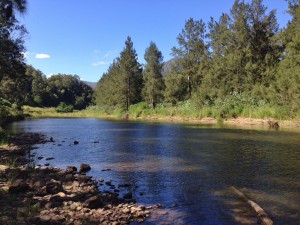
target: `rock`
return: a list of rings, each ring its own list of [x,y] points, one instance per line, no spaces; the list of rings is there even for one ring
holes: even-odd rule
[[[62,185],[57,182],[50,182],[46,184],[46,189],[47,193],[52,194],[56,194],[60,192],[63,192],[63,189]]]
[[[119,184],[118,186],[119,188],[130,187],[132,185],[128,184]]]
[[[75,145],[79,144],[79,142],[75,140],[73,143]]]
[[[126,208],[125,208],[121,210],[123,211],[122,212],[126,214],[130,213],[130,209]]]
[[[34,188],[37,189],[42,189],[42,187],[46,186],[46,182],[42,180],[38,180],[40,181],[36,181],[33,185]]]
[[[39,156],[38,159],[39,160],[43,159],[45,157]]]
[[[54,142],[54,141],[53,137],[50,137],[50,142]]]
[[[83,175],[79,174],[78,173],[78,177],[77,175],[76,177],[79,183],[84,183],[89,181],[90,179],[90,177],[88,176]]]
[[[44,164],[44,166],[51,166],[49,165],[51,164],[48,163]]]
[[[83,207],[91,209],[95,209],[99,208],[103,206],[103,203],[100,197],[98,196],[95,196],[91,197],[88,199],[83,203]]]
[[[66,169],[66,173],[72,173],[77,171],[77,168],[74,166],[67,166]]]
[[[30,188],[28,184],[24,181],[19,179],[19,180],[14,181],[10,187],[9,188],[9,193],[13,193],[17,194],[15,193],[25,192],[29,190]]]
[[[111,181],[108,181],[104,183],[108,186],[112,186],[112,185]]]
[[[4,173],[9,171],[9,167],[5,165],[0,165],[0,172],[4,172]]]
[[[104,179],[103,178],[99,178],[98,181],[99,182],[104,182]]]
[[[126,114],[122,115],[122,119],[124,120],[128,120],[129,118],[129,114],[128,113],[124,113]]]
[[[65,177],[64,181],[66,182],[71,181],[74,179],[73,175],[71,174],[66,174]]]
[[[132,192],[128,191],[130,192],[125,193],[123,196],[124,199],[132,199]]]
[[[89,164],[82,163],[81,165],[80,163],[80,168],[79,172],[86,172],[90,170],[91,170],[91,168]]]
[[[55,158],[53,157],[47,157],[45,160],[47,161],[52,160]]]
[[[62,201],[52,201],[45,204],[47,205],[43,206],[47,209],[59,207],[63,205]]]
[[[268,123],[270,128],[278,129],[279,127],[279,123],[278,122],[269,120]]]

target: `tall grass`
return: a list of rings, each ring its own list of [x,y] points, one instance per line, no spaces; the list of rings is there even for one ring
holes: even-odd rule
[[[91,106],[83,110],[70,113],[60,113],[56,112],[55,108],[42,108],[24,107],[24,112],[29,114],[33,117],[84,117],[107,118],[121,119],[124,115],[128,114],[130,119],[135,119],[139,118],[144,119],[150,118],[167,119],[171,117],[183,120],[190,119],[201,119],[207,117],[211,117],[216,119],[219,121],[226,119],[234,118],[238,117],[259,118],[263,119],[268,118],[272,118],[280,120],[300,119],[300,112],[291,112],[288,107],[273,106],[265,104],[263,105],[247,105],[227,103],[225,102],[220,103],[209,106],[197,107],[189,101],[183,101],[174,106],[167,103],[159,103],[156,108],[152,108],[144,102],[141,102],[130,106],[128,111],[122,109],[105,106]]]

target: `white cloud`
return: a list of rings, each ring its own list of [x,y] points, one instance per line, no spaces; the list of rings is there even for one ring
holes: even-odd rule
[[[104,61],[98,61],[91,64],[94,66],[107,65],[111,63],[112,62]]]
[[[42,59],[50,58],[50,55],[41,53],[40,54],[36,54],[35,57],[35,58]]]
[[[27,51],[26,52],[22,52],[22,53],[25,59],[26,58],[27,58],[30,53]]]

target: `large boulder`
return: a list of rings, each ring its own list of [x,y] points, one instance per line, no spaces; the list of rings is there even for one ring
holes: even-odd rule
[[[98,196],[94,196],[89,198],[83,203],[83,207],[93,209],[99,208],[103,206],[104,205],[100,197]]]
[[[89,164],[82,163],[81,165],[80,163],[80,168],[79,172],[86,172],[90,170],[91,170],[91,168]]]
[[[46,184],[46,190],[48,194],[56,194],[60,192],[63,192],[63,188],[61,184],[57,182],[50,182]]]
[[[66,169],[66,173],[70,173],[77,172],[77,168],[74,166],[67,166]]]
[[[9,193],[13,193],[15,194],[28,191],[30,188],[30,186],[24,181],[20,179],[15,181],[14,181],[10,187],[9,188]]]
[[[124,199],[132,199],[132,192],[128,191],[130,192],[125,193],[123,196]]]

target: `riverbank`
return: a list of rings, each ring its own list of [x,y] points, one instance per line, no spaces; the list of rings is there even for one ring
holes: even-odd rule
[[[98,187],[99,183],[104,184],[104,179],[96,180],[84,173],[89,170],[88,165],[81,164],[79,168],[73,166],[69,166],[64,170],[54,167],[27,164],[31,159],[30,151],[34,144],[41,144],[51,140],[41,134],[31,133],[26,133],[10,138],[9,144],[0,147],[0,224],[37,224],[35,225],[45,224],[127,224],[133,221],[142,222],[150,215],[150,211],[159,207],[159,205],[149,206],[140,205],[136,204],[129,190],[124,196],[119,197],[117,188],[113,188],[107,183],[108,187],[107,191],[99,192]]]
[[[235,127],[240,128],[254,128],[261,129],[259,128],[268,129],[270,128],[275,129],[286,129],[293,130],[297,131],[300,127],[300,119],[284,119],[268,116],[262,118],[238,116],[239,117],[230,117],[224,118],[208,116],[205,114],[197,115],[193,115],[193,113],[184,113],[179,110],[170,112],[167,109],[164,113],[159,111],[150,111],[143,109],[132,109],[127,112],[121,110],[109,111],[101,110],[97,108],[89,108],[85,110],[77,111],[70,113],[57,113],[54,108],[46,108],[30,107],[26,106],[24,109],[25,113],[29,115],[34,118],[49,117],[57,117],[94,118],[115,119],[138,120],[161,121],[168,122],[187,123],[209,125],[219,125],[221,126],[226,125]]]

